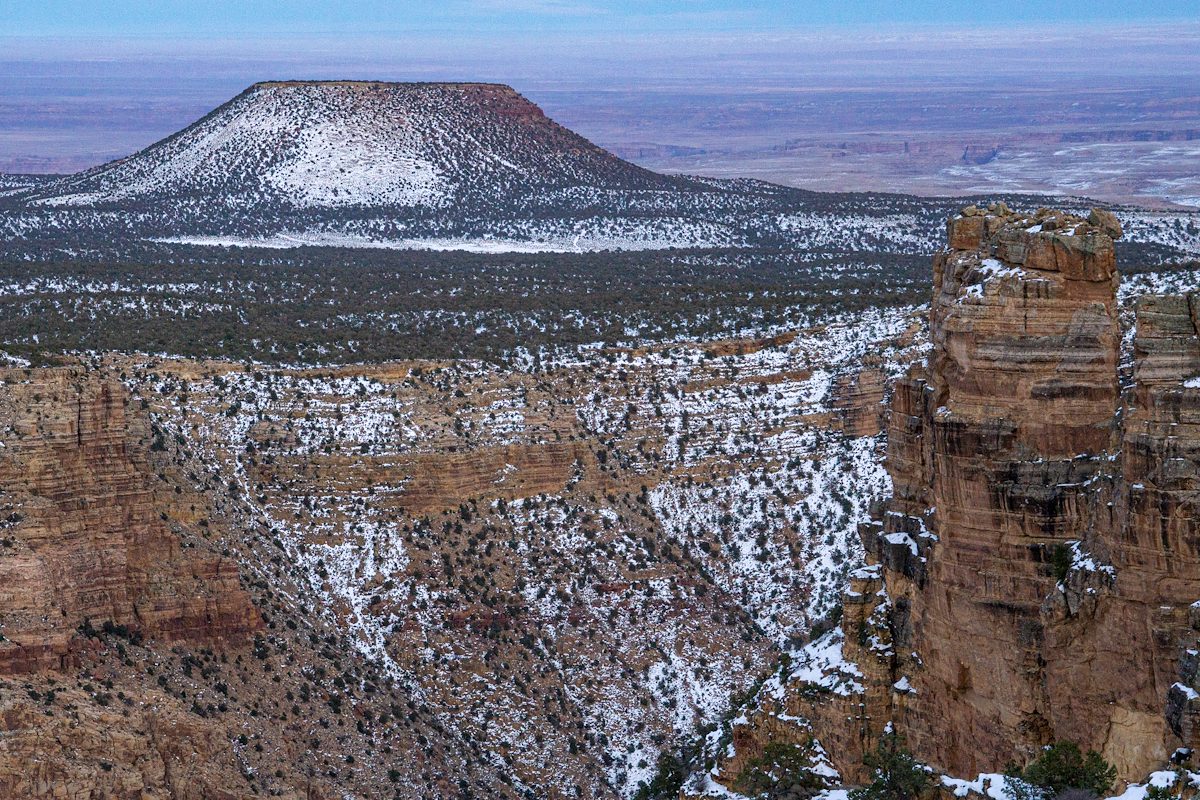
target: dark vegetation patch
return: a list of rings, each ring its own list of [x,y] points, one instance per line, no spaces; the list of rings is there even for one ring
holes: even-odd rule
[[[315,248],[297,250],[181,248],[177,258],[150,263],[68,262],[3,264],[5,290],[0,293],[0,345],[14,355],[81,350],[161,352],[192,357],[218,357],[279,363],[380,361],[397,359],[467,357],[504,361],[517,347],[533,351],[597,342],[613,345],[687,337],[714,338],[808,322],[825,314],[924,302],[928,295],[928,256],[881,253],[800,254],[774,249],[704,250],[569,254],[494,255]],[[202,250],[203,260],[186,257],[191,250]]]

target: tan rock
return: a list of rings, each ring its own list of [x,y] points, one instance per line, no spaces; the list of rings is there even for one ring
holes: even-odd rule
[[[964,216],[948,220],[948,237],[951,247],[957,249],[971,249],[979,247],[982,241],[985,221],[983,216]]]
[[[831,392],[831,403],[843,433],[855,437],[876,435],[882,430],[885,408],[883,404],[885,388],[885,377],[882,371],[876,368],[867,368],[854,373],[845,373],[835,378]]]
[[[77,633],[86,622],[98,629],[107,622],[148,638],[234,644],[243,641],[262,624],[239,583],[236,563],[203,548],[182,546],[181,533],[165,522],[153,498],[153,475],[145,462],[136,459],[134,441],[151,439],[144,418],[126,415],[127,394],[120,382],[87,374],[79,367],[5,373],[5,390],[0,397],[0,429],[12,430],[0,452],[0,490],[19,511],[19,521],[7,531],[12,540],[0,557],[0,615],[6,640],[0,643],[0,674],[69,667],[87,641]]]
[[[1178,658],[1198,643],[1192,601],[1200,597],[1200,522],[1194,499],[1200,492],[1200,390],[1188,380],[1200,376],[1200,341],[1194,297],[1145,298],[1138,307],[1134,404],[1121,415],[1117,371],[1120,337],[1116,308],[1115,218],[1098,211],[1086,220],[1039,210],[1041,231],[996,205],[986,217],[970,217],[973,233],[982,222],[983,240],[959,232],[966,216],[950,222],[950,250],[935,257],[929,364],[896,384],[889,424],[888,468],[895,491],[880,522],[862,529],[869,559],[880,566],[892,608],[890,631],[903,631],[919,660],[876,675],[865,696],[882,696],[901,670],[910,669],[915,693],[900,700],[894,695],[874,720],[893,719],[918,757],[954,775],[972,776],[1031,758],[1043,744],[1066,739],[1103,752],[1124,778],[1141,778],[1179,747],[1200,747],[1200,702],[1187,686],[1200,685],[1200,657]]]
[[[1098,208],[1093,208],[1090,213],[1088,219],[1088,223],[1100,229],[1112,239],[1119,239],[1123,234],[1123,230],[1121,224],[1115,215],[1111,212],[1107,210]]]

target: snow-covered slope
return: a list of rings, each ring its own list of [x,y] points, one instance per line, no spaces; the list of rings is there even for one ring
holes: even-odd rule
[[[92,206],[162,199],[202,198],[229,209],[279,204],[299,208],[338,208],[361,206],[440,208],[463,198],[502,204],[534,188],[585,186],[604,189],[665,188],[679,183],[630,165],[548,119],[539,108],[505,85],[345,82],[274,82],[257,84],[186,129],[127,158],[57,181],[37,193],[36,203],[59,206]]]

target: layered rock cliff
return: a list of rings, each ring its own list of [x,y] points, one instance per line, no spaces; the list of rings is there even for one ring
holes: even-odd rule
[[[877,451],[886,382],[920,354],[919,323],[906,309],[829,322],[797,333],[636,350],[591,350],[564,362],[505,366],[458,361],[283,369],[116,354],[70,360],[70,366],[7,370],[0,398],[1,584],[0,797],[584,797],[629,797],[653,777],[659,754],[713,724],[836,599],[857,554],[856,527],[887,487]]]
[[[145,457],[150,436],[145,415],[127,415],[128,391],[113,375],[101,376],[75,367],[33,370],[9,369],[0,376],[0,502],[5,510],[0,533],[0,675],[73,666],[79,649],[86,647],[89,630],[120,630],[130,636],[199,643],[244,643],[262,624],[238,580],[237,563],[189,540],[198,534],[171,521],[154,497],[154,475]]]
[[[99,363],[0,371],[0,798],[162,798],[230,800],[264,794],[300,800],[375,795],[384,784],[408,796],[451,795],[451,775],[471,774],[460,753],[443,748],[426,705],[358,657],[338,630],[294,599],[303,596],[284,574],[263,577],[272,555],[255,549],[249,530],[236,526],[221,497],[230,489],[203,474],[183,437],[170,437],[152,422],[148,404],[132,396],[117,370]],[[472,775],[473,783],[494,792],[495,778]]]
[[[875,688],[891,697],[889,713],[871,722],[874,731],[893,720],[917,755],[951,774],[972,775],[1026,760],[1051,741],[1069,740],[1099,751],[1130,779],[1163,764],[1177,749],[1194,746],[1189,720],[1194,694],[1184,683],[1195,678],[1187,652],[1197,641],[1188,616],[1200,589],[1194,501],[1200,440],[1194,427],[1200,369],[1193,301],[1183,297],[1145,297],[1138,308],[1132,383],[1123,393],[1119,375],[1121,340],[1116,297],[1115,218],[1096,211],[1087,220],[1044,210],[1028,217],[1000,207],[986,213],[971,208],[948,223],[949,247],[934,258],[935,293],[930,314],[932,348],[926,367],[913,369],[897,386],[889,424],[888,468],[895,491],[876,524],[864,528],[864,544],[881,569],[890,603],[890,627],[904,642],[891,657],[888,686]]]
[[[1200,295],[1144,296],[1137,303],[1134,335],[1123,341],[1114,240],[1122,234],[1116,218],[1100,210],[1084,218],[1047,210],[1024,216],[999,204],[984,211],[971,206],[948,222],[948,247],[934,256],[929,357],[894,383],[887,418],[887,467],[894,493],[860,530],[867,559],[845,593],[841,626],[796,653],[795,663],[757,696],[733,726],[730,747],[717,755],[712,770],[693,776],[684,795],[721,796],[772,743],[819,744],[813,775],[828,775],[823,759],[849,784],[868,780],[861,761],[886,729],[898,732],[917,757],[947,775],[969,777],[1026,762],[1048,743],[1067,740],[1098,751],[1130,781],[1173,762],[1186,763],[1200,742],[1200,560],[1197,504],[1200,461]]]

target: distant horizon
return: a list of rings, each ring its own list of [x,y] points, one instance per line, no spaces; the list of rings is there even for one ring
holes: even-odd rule
[[[268,24],[252,36],[199,28],[183,34],[142,29],[36,34],[9,11],[0,28],[0,173],[72,173],[130,155],[178,131],[256,83],[294,80],[499,83],[513,87],[566,127],[630,160],[654,170],[762,178],[808,188],[873,188],[923,193],[995,186],[1071,191],[1078,185],[1112,184],[1129,164],[1143,177],[1112,195],[1195,198],[1200,142],[1189,131],[1200,131],[1200,17],[1158,22],[1147,12],[1162,5],[1139,5],[1140,17],[1092,19],[1067,25],[1015,15],[1003,24],[964,13],[952,20],[887,19],[786,27],[786,14],[772,30],[696,25],[663,30],[556,29],[551,31],[486,30],[479,26],[395,32],[286,31]],[[1120,152],[1073,150],[1071,169],[1056,170],[1053,142],[1157,140],[1165,136],[1178,143],[1156,149],[1130,143]],[[911,143],[920,160],[880,155]],[[960,163],[993,150],[1001,153],[995,165]],[[1022,168],[1017,163],[1031,146],[1038,154]],[[1039,175],[1059,176],[1048,185],[1028,180]],[[829,160],[840,146],[848,157]]]

